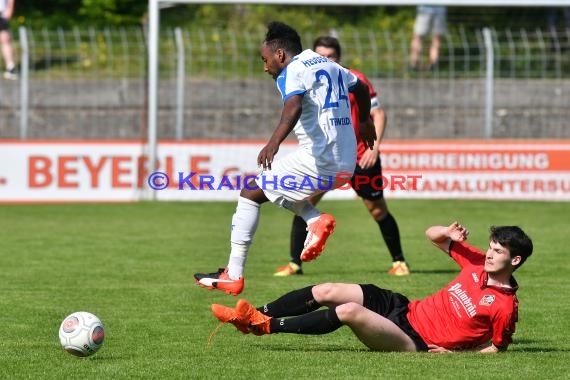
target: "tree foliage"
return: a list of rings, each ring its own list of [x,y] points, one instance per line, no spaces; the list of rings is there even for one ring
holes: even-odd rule
[[[161,24],[195,28],[206,26],[210,27],[214,26],[223,29],[258,30],[263,29],[270,20],[278,20],[292,24],[299,30],[340,27],[352,24],[387,26],[400,23],[400,19],[413,17],[413,7],[375,7],[341,6],[336,7],[316,6],[258,5],[230,4],[173,4],[161,9]],[[66,27],[86,25],[99,26],[127,26],[140,25],[147,11],[148,2],[144,0],[46,0],[39,1],[26,0],[16,0],[16,17],[20,24],[51,27]]]
[[[147,8],[147,2],[138,0],[81,0],[81,6],[79,10],[79,15],[95,24],[118,25],[124,25],[140,23]]]
[[[270,20],[278,20],[294,25],[298,31],[324,31],[333,28],[344,28],[390,30],[411,30],[415,14],[415,6],[347,6],[285,5],[207,4],[179,4],[173,3],[161,9],[161,25],[190,28],[213,27],[224,29],[262,31]],[[33,26],[60,27],[85,26],[129,26],[140,25],[147,11],[148,0],[16,0],[15,18],[21,24]],[[457,27],[476,28],[490,26],[498,28],[545,27],[548,8],[462,7],[450,7],[448,13],[450,30]]]

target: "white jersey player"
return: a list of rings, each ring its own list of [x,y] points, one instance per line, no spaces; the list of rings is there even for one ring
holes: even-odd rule
[[[310,50],[306,50],[292,59],[292,61],[281,73],[276,80],[284,102],[293,95],[302,95],[302,113],[293,130],[299,142],[300,147],[315,157],[315,162],[318,168],[327,174],[354,169],[356,154],[356,140],[350,127],[352,126],[348,91],[356,85],[358,79],[351,72]]]
[[[267,161],[258,162],[266,168],[257,180],[257,185],[262,188],[267,198],[273,202],[296,211],[289,201],[294,202],[301,201],[316,192],[336,187],[336,181],[338,173],[353,173],[356,161],[356,139],[353,131],[348,93],[358,83],[358,79],[346,69],[310,50],[305,50],[294,58],[279,74],[276,81],[284,103],[296,95],[301,102],[301,112],[293,130],[299,142],[299,149],[274,163]],[[289,181],[280,181],[285,177]]]
[[[292,27],[279,22],[273,22],[268,25],[268,31],[260,49],[265,71],[275,79],[283,100],[281,118],[273,134],[266,145],[260,152],[257,160],[263,171],[257,178],[242,189],[232,221],[230,258],[227,267],[213,273],[196,273],[194,277],[198,284],[209,289],[216,289],[235,295],[240,294],[244,286],[244,269],[247,256],[259,219],[260,205],[268,200],[297,214],[307,222],[308,234],[301,256],[302,261],[310,261],[318,257],[323,250],[327,239],[333,231],[336,223],[332,216],[319,211],[306,199],[311,195],[331,189],[345,182],[353,173],[356,162],[356,143],[351,118],[349,91],[354,92],[359,108],[360,132],[362,141],[369,147],[373,146],[375,139],[375,129],[370,118],[370,97],[368,87],[346,69],[310,50],[303,51],[299,35]],[[280,145],[292,130],[299,141],[299,147],[293,153],[274,161]],[[345,178],[337,178],[345,172]]]

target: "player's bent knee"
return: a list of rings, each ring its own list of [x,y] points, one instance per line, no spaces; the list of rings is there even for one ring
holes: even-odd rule
[[[375,208],[370,211],[370,212],[374,220],[379,221],[383,220],[387,215],[387,212],[384,210],[380,208]]]
[[[313,287],[312,291],[315,301],[321,304],[324,304],[333,300],[334,298],[335,290],[337,286],[333,283],[323,283]]]
[[[348,302],[350,303],[343,304],[336,307],[336,313],[340,321],[345,324],[349,324],[356,321],[361,312],[364,308],[363,306],[357,303],[353,302]]]
[[[240,192],[240,197],[242,197],[248,199],[257,203],[260,204],[267,202],[268,200],[264,193],[260,188],[256,187],[258,185],[254,182],[251,182],[247,185],[250,187],[244,187]]]

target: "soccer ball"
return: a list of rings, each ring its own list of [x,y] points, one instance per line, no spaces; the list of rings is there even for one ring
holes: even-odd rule
[[[59,336],[62,347],[69,353],[78,357],[86,357],[94,354],[100,349],[103,343],[105,334],[103,325],[100,319],[96,316],[88,312],[80,311],[71,314],[64,319],[59,328]]]

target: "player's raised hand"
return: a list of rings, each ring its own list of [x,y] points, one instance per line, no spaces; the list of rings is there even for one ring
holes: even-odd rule
[[[466,240],[469,234],[469,231],[457,221],[455,221],[447,228],[447,232],[450,239],[454,241],[460,242]]]
[[[359,133],[362,141],[368,149],[373,149],[376,138],[377,140],[376,131],[374,125],[371,119],[369,118],[364,122],[360,120],[359,127]]]
[[[361,159],[359,160],[358,165],[363,169],[368,169],[374,166],[375,165],[379,158],[379,154],[377,149],[367,149],[362,155]]]

